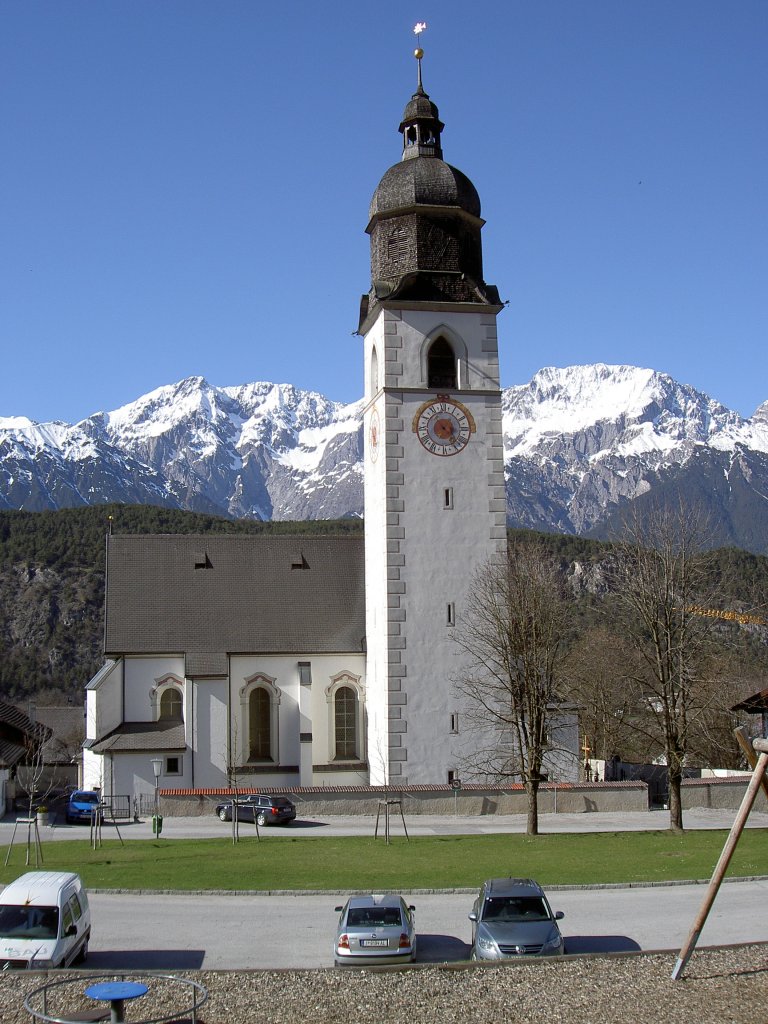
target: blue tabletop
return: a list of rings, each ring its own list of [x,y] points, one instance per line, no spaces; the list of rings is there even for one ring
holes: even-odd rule
[[[85,990],[85,995],[95,1000],[107,1001],[131,999],[145,995],[148,990],[146,985],[134,982],[106,982],[92,985]]]

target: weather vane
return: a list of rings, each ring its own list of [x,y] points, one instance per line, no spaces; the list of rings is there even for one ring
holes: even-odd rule
[[[422,82],[422,67],[421,62],[424,51],[419,45],[414,51],[414,55],[417,60],[418,68],[417,76],[418,87],[419,91],[423,89]],[[418,22],[413,29],[414,33],[417,37],[420,37],[421,33],[426,30],[427,26],[426,22]]]

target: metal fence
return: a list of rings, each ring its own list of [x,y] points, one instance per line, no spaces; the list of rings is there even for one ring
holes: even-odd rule
[[[110,796],[103,796],[101,801],[105,819],[130,819],[132,815],[131,800],[130,795],[114,795]]]

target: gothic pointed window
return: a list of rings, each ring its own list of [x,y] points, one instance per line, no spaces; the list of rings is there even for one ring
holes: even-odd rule
[[[268,761],[272,759],[271,752],[271,706],[270,695],[264,687],[258,686],[251,691],[248,704],[249,724],[249,759],[257,761]]]
[[[444,338],[440,337],[431,344],[427,358],[427,387],[436,389],[445,388],[454,390],[457,386],[457,380],[456,357],[450,344]]]

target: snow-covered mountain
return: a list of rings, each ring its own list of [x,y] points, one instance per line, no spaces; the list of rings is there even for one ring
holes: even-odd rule
[[[38,510],[110,502],[149,503],[233,516],[267,519],[315,519],[362,515],[362,401],[347,406],[285,384],[256,383],[221,388],[196,376],[158,389],[113,412],[96,414],[75,425],[0,418],[0,508]],[[528,384],[505,389],[502,397],[509,523],[530,528],[602,535],[625,504],[674,491],[708,506],[713,520],[713,540],[768,553],[768,401],[746,420],[707,396],[660,373],[635,367],[596,365],[541,369]]]
[[[62,423],[36,424],[24,419],[0,419],[0,507],[34,510],[110,502],[148,503],[236,517],[287,519],[338,518],[362,513],[361,403],[343,405],[284,384],[256,383],[218,389],[197,376],[172,385],[164,386],[113,412],[96,414],[71,427]]]
[[[690,386],[680,384],[665,374],[635,367],[596,365],[541,369],[527,385],[507,389],[502,397],[509,522],[534,528],[603,535],[621,505],[656,493],[677,491],[708,506],[720,542],[737,544],[747,525],[737,523],[745,515],[768,516],[768,402],[748,421]],[[758,550],[768,550],[768,531],[764,531]]]

